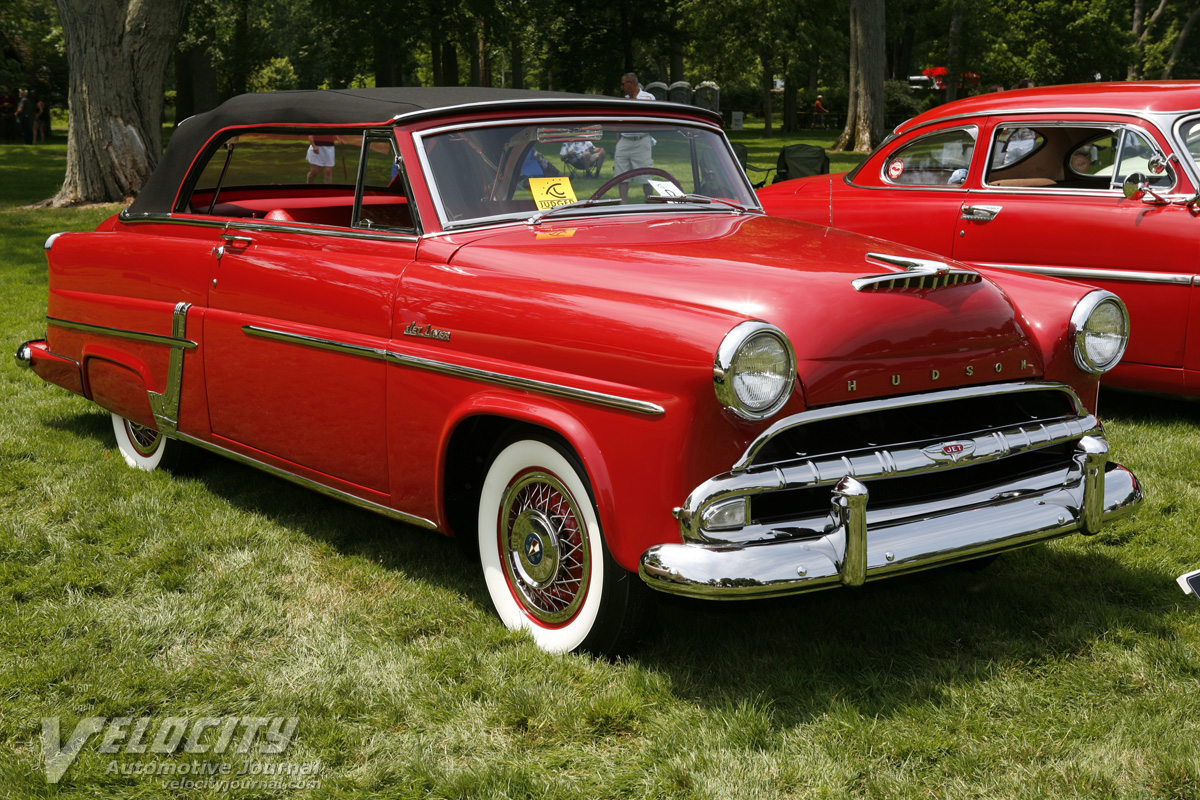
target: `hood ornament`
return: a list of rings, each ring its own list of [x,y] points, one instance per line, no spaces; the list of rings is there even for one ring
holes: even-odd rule
[[[857,291],[884,291],[929,290],[947,287],[982,282],[982,277],[978,273],[964,268],[954,267],[939,261],[875,253],[868,253],[866,257],[872,260],[905,268],[903,272],[869,276],[856,279],[851,283]]]

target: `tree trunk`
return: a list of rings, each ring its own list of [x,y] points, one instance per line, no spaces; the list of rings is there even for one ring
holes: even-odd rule
[[[61,21],[70,70],[67,168],[64,184],[49,204],[58,207],[85,202],[121,202],[139,192],[160,159],[162,147],[161,130],[165,77],[184,18],[188,0],[55,0]]]
[[[850,0],[851,82],[846,126],[833,149],[842,150],[852,149],[857,152],[870,152],[884,137],[884,87],[886,67],[884,25],[884,0]]]
[[[773,138],[773,89],[772,54],[768,51],[760,51],[760,63],[762,71],[763,106],[764,124],[763,138]]]
[[[459,76],[457,47],[452,41],[443,41],[442,54],[441,53],[443,85],[448,86],[456,86],[460,85]]]
[[[1135,38],[1135,61],[1130,66],[1127,72],[1127,79],[1132,80],[1140,80],[1142,76],[1143,61],[1145,56],[1145,48],[1149,34],[1166,9],[1166,0],[1160,0],[1158,5],[1148,21],[1144,19],[1144,0],[1136,0],[1134,12],[1132,32]],[[1166,70],[1169,74],[1170,65]]]
[[[790,64],[785,66],[784,75],[783,112],[782,130],[786,133],[795,132],[798,128],[798,114],[796,93],[795,68]]]
[[[948,39],[948,55],[946,85],[946,97],[945,102],[949,103],[957,99],[958,86],[962,72],[960,53],[961,49],[962,30],[965,16],[965,3],[960,0],[954,3]]]
[[[523,50],[519,34],[514,34],[510,43],[510,65],[512,74],[511,79],[511,87],[520,89],[524,87],[525,76],[524,67]]]
[[[886,74],[885,17],[885,0],[861,0],[864,9],[858,18],[861,26],[859,64],[859,97],[856,112],[858,118],[855,151],[869,153],[885,137],[884,112],[884,87]]]
[[[1132,34],[1135,42],[1140,41],[1143,30],[1145,10],[1145,0],[1135,0],[1132,18]],[[1142,59],[1144,55],[1143,51],[1139,49],[1134,55],[1134,59],[1129,65],[1127,71],[1127,80],[1133,81],[1141,78]]]
[[[857,120],[857,115],[859,72],[859,60],[858,27],[856,23],[856,18],[859,11],[857,3],[852,0],[849,11],[850,16],[847,108],[844,128],[834,145],[833,150],[843,151],[852,149],[855,138],[855,128]]]
[[[440,31],[435,27],[430,30],[430,45],[432,76],[433,86],[438,87],[445,85],[444,75],[442,70],[441,49],[441,41]]]
[[[683,27],[683,19],[678,7],[674,6],[671,10],[671,24],[669,44],[670,62],[669,84],[684,80],[684,58],[685,36],[682,31]]]
[[[1191,30],[1200,16],[1200,6],[1197,6],[1189,16],[1177,38],[1173,48],[1172,53],[1166,65],[1162,74],[1162,80],[1169,80],[1175,64],[1182,51],[1185,42]]]

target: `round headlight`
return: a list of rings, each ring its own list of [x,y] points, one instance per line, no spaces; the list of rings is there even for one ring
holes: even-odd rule
[[[1099,374],[1109,371],[1119,362],[1125,351],[1129,335],[1129,315],[1123,303],[1114,293],[1097,289],[1085,296],[1077,305],[1072,315],[1070,333],[1073,340],[1075,362],[1080,369],[1093,374]]]
[[[714,386],[719,402],[735,414],[747,420],[760,420],[771,416],[786,403],[795,381],[795,357],[790,343],[781,330],[764,322],[752,321],[739,324],[725,338],[717,352],[714,362]]]

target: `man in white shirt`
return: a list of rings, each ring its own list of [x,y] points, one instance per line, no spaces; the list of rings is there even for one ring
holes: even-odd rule
[[[613,158],[614,170],[617,175],[635,169],[653,166],[651,149],[652,141],[649,133],[631,133],[619,134]],[[627,98],[639,100],[655,100],[654,96],[642,88],[635,73],[630,72],[623,75],[621,79],[621,87]],[[619,189],[622,202],[627,202],[629,180],[620,184]],[[634,183],[643,184],[649,179],[645,176],[638,176],[630,180]]]

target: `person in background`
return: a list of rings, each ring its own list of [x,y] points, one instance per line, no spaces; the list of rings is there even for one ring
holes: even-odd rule
[[[30,104],[28,96],[28,91],[25,89],[18,89],[19,98],[14,115],[20,127],[22,138],[25,144],[32,144],[32,129],[30,113]]]
[[[817,95],[814,105],[812,121],[809,128],[814,128],[819,125],[821,129],[826,129],[825,116],[827,110],[823,105],[823,95]]]
[[[48,130],[49,115],[47,107],[43,100],[35,94],[31,95],[33,101],[34,111],[32,123],[32,136],[34,144],[41,143],[45,143]]]
[[[310,165],[306,181],[311,184],[316,176],[323,170],[325,184],[331,184],[333,168],[335,161],[335,146],[336,140],[332,138],[319,138],[315,136],[309,136],[309,147],[306,154],[306,159]]]
[[[622,76],[621,81],[621,87],[627,98],[639,100],[655,100],[654,96],[650,93],[642,88],[636,74],[631,72]]]
[[[652,152],[652,139],[649,133],[619,133],[613,157],[614,171],[617,175],[636,169],[653,167]],[[635,73],[630,72],[623,75],[621,79],[621,87],[627,98],[639,100],[655,100],[654,96],[642,88]],[[622,202],[627,202],[629,181],[620,183],[619,190]],[[645,176],[636,176],[631,181],[644,186],[647,179]]]

